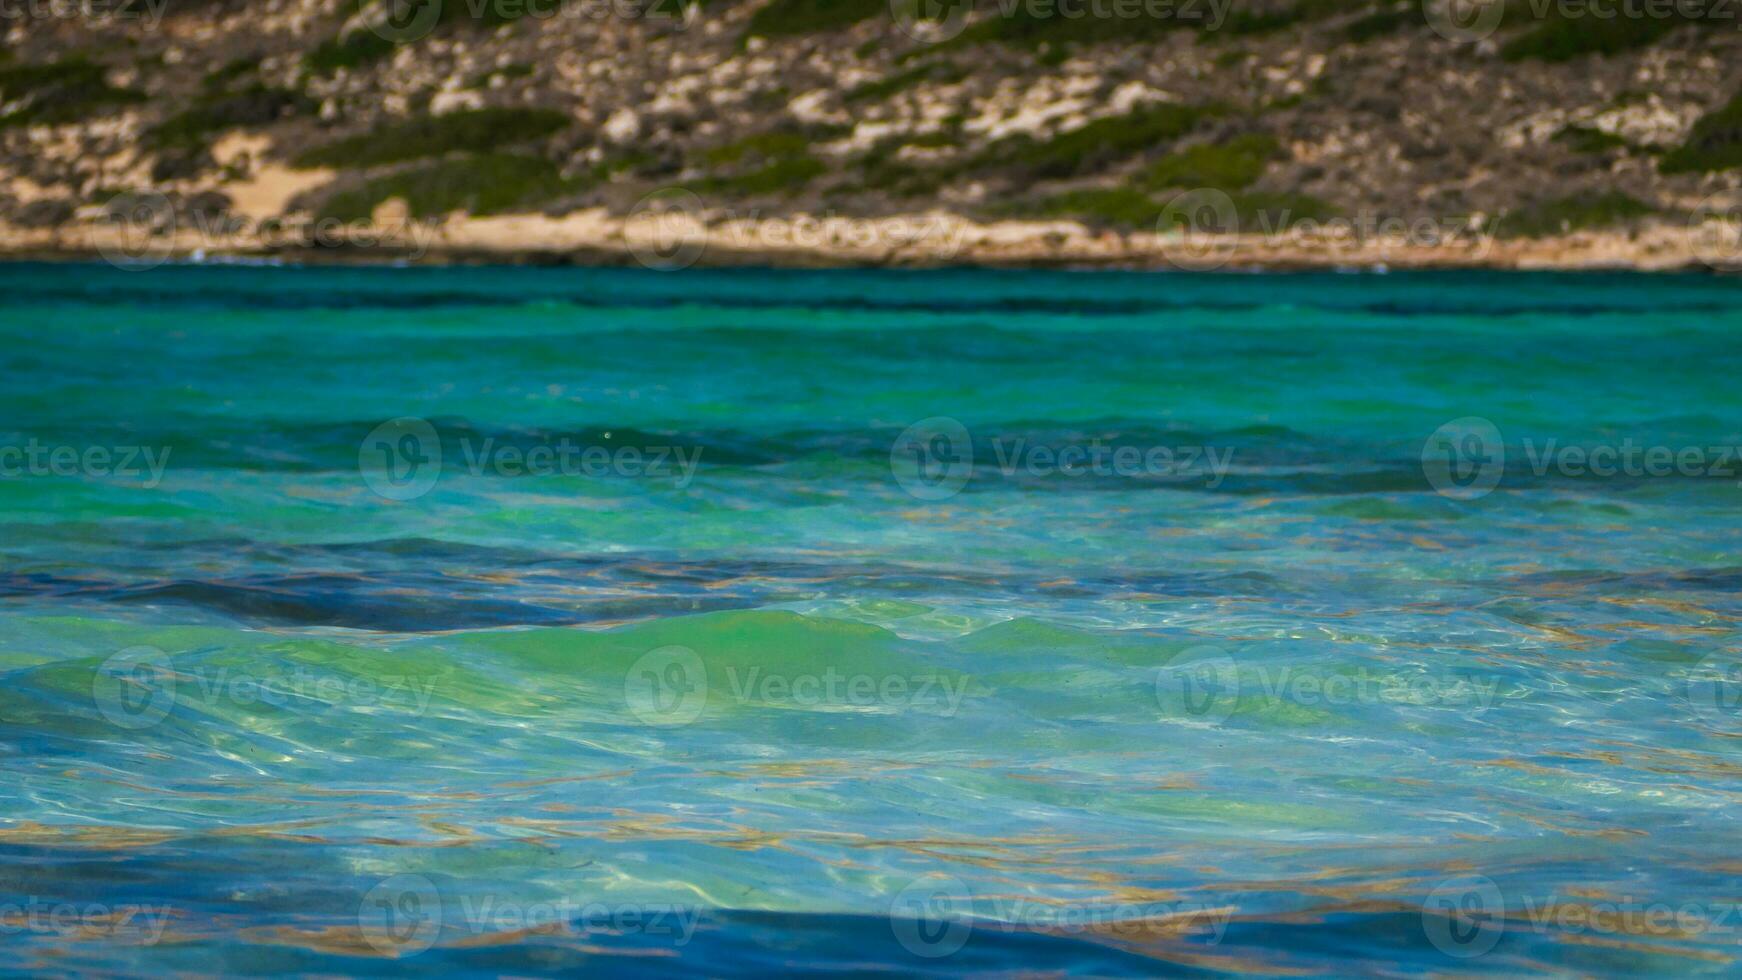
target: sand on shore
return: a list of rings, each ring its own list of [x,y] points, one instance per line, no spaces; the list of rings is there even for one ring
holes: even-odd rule
[[[502,262],[642,265],[658,269],[727,265],[907,267],[978,266],[1033,267],[1124,267],[1202,271],[1234,269],[1430,268],[1716,270],[1742,269],[1742,246],[1732,222],[1667,219],[1624,231],[1581,231],[1543,238],[1498,237],[1451,225],[1364,222],[1356,219],[1296,223],[1278,232],[1230,234],[1097,231],[1075,221],[976,221],[943,211],[869,218],[820,215],[710,221],[707,212],[682,206],[613,216],[600,207],[564,215],[522,214],[475,217],[457,213],[438,221],[414,219],[395,201],[386,202],[368,222],[342,223],[297,217],[259,218],[288,195],[264,189],[247,199],[252,208],[210,220],[189,221],[164,204],[140,203],[131,214],[42,229],[0,225],[0,256],[23,258],[105,258],[124,267],[145,268],[167,261],[227,257],[276,257],[291,261]]]

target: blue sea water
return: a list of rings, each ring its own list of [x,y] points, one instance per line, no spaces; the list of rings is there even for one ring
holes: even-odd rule
[[[1007,272],[839,272],[163,267],[0,265],[0,925],[8,974],[766,974],[773,971],[1129,974],[1734,974],[1742,947],[1742,635],[1742,459],[1742,282],[1709,277],[1474,273],[1230,276]]]

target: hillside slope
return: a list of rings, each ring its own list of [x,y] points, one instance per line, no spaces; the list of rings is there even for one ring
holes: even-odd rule
[[[0,77],[0,238],[13,252],[257,252],[331,245],[348,253],[630,255],[665,266],[726,257],[860,261],[1133,261],[1310,263],[1348,258],[1426,263],[1720,265],[1737,256],[1729,194],[1742,184],[1742,27],[1719,5],[1605,19],[1531,0],[1452,21],[1464,8],[1335,0],[1227,4],[1225,0],[993,0],[916,19],[903,0],[713,0],[686,8],[674,0],[354,0],[263,3],[135,0],[132,5],[11,22]]]

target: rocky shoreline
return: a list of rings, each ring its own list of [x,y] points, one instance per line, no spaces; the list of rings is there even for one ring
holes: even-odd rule
[[[1698,271],[1726,273],[1742,269],[1742,251],[1733,222],[1663,222],[1623,231],[1585,231],[1540,238],[1508,238],[1458,230],[1364,228],[1348,223],[1257,234],[1106,232],[1072,221],[983,223],[942,212],[870,218],[803,216],[711,222],[673,211],[614,217],[600,209],[556,217],[527,214],[423,222],[387,214],[362,224],[140,230],[123,224],[91,223],[44,229],[0,227],[0,260],[104,260],[123,268],[144,269],[171,262],[280,261],[292,263],[491,264],[633,266],[669,271],[689,267],[763,266],[801,268],[1118,268],[1189,271],[1257,271],[1439,269]]]

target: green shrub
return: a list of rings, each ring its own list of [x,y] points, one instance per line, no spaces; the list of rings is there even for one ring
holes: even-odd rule
[[[1670,174],[1684,172],[1711,172],[1742,166],[1742,94],[1738,94],[1725,105],[1704,116],[1695,123],[1683,145],[1664,156],[1659,163],[1660,172]]]
[[[1188,18],[1139,16],[1134,18],[1041,16],[1027,3],[1016,7],[1009,16],[989,16],[972,24],[958,36],[938,47],[961,47],[990,43],[1038,51],[1044,48],[1056,51],[1064,44],[1142,43],[1158,40],[1176,31],[1201,29],[1204,25],[1200,20]],[[1199,8],[1207,14],[1207,5]]]
[[[526,207],[581,189],[580,182],[563,179],[555,163],[539,157],[504,154],[480,154],[451,159],[371,179],[361,187],[331,195],[320,209],[321,216],[346,221],[367,220],[375,208],[392,197],[404,200],[415,217],[437,217],[459,209],[477,215],[495,214]]]
[[[976,157],[973,167],[982,169],[998,167],[1030,179],[1059,179],[1089,172],[1108,163],[1172,142],[1206,119],[1221,113],[1222,108],[1211,105],[1195,106],[1165,104],[1146,107],[1121,116],[1098,119],[1043,141],[1024,134],[998,140]]]
[[[946,148],[959,146],[959,132],[948,129],[925,133],[893,136],[880,141],[859,161],[861,186],[890,193],[903,198],[935,193],[952,174],[949,167],[916,165],[899,159],[897,155],[903,146]]]
[[[921,167],[890,157],[869,157],[861,163],[860,187],[886,192],[898,197],[913,197],[933,194],[943,186],[948,177],[947,172],[936,168]]]
[[[791,130],[776,130],[753,135],[728,144],[708,149],[703,154],[703,159],[708,165],[717,167],[734,165],[747,160],[772,160],[787,156],[803,155],[809,152],[810,141],[804,134]]]
[[[1657,212],[1655,208],[1622,192],[1607,192],[1600,194],[1581,194],[1534,203],[1502,218],[1499,224],[1500,232],[1510,237],[1543,237],[1584,229],[1609,227],[1630,222]]]
[[[1298,23],[1302,18],[1291,8],[1268,10],[1231,10],[1217,32],[1233,36],[1249,36],[1275,32]]]
[[[756,194],[787,193],[795,191],[826,171],[826,166],[810,154],[811,143],[838,136],[842,130],[832,127],[805,131],[786,129],[758,133],[725,145],[708,149],[702,155],[702,162],[711,170],[737,172],[715,173],[698,183],[698,189],[729,194]]]
[[[392,55],[398,45],[365,26],[325,41],[304,56],[304,66],[313,74],[330,74],[340,69],[353,70],[375,63]],[[530,12],[530,6],[522,0],[422,0],[440,4],[434,28],[438,30],[463,26],[491,28],[516,21]],[[340,9],[349,17],[374,4],[392,0],[345,0]]]
[[[1327,202],[1312,195],[1297,193],[1247,192],[1230,194],[1242,231],[1271,233],[1303,221],[1323,222],[1338,216],[1338,210]]]
[[[478,89],[487,88],[491,80],[496,76],[500,76],[506,80],[529,77],[535,75],[535,69],[533,65],[526,63],[513,63],[501,67],[489,69],[478,73],[467,84],[467,88]]]
[[[458,151],[492,150],[545,137],[565,128],[572,120],[565,114],[556,110],[523,108],[485,108],[424,117],[383,125],[371,132],[344,139],[307,151],[294,159],[296,167],[361,167],[432,157]]]
[[[212,93],[199,97],[186,109],[170,117],[150,131],[149,140],[155,147],[181,150],[203,148],[213,134],[232,128],[269,124],[291,114],[315,111],[315,103],[300,92],[272,88],[258,83],[236,93]]]
[[[104,67],[80,57],[74,57],[51,63],[0,66],[0,100],[7,102],[23,101],[22,105],[0,118],[0,126],[67,123],[80,121],[101,110],[144,101],[144,95],[132,90],[110,86],[106,81]]]
[[[234,82],[258,70],[261,59],[258,55],[239,58],[233,60],[207,74],[202,81],[202,87],[209,91],[226,89]]]
[[[1713,6],[1714,20],[1687,16],[1678,7],[1670,11],[1670,16],[1644,18],[1617,16],[1604,18],[1593,16],[1568,17],[1558,14],[1542,21],[1526,32],[1513,38],[1501,47],[1500,54],[1507,62],[1533,59],[1551,62],[1562,62],[1592,54],[1613,55],[1648,46],[1672,31],[1685,25],[1698,24],[1714,27],[1730,23],[1715,18],[1718,8]]]
[[[1625,149],[1630,146],[1625,139],[1612,133],[1589,126],[1569,124],[1557,131],[1553,137],[1554,141],[1566,144],[1573,152],[1592,154],[1604,153],[1614,149]]]
[[[1276,140],[1267,134],[1251,134],[1218,144],[1202,144],[1165,156],[1148,170],[1144,179],[1147,186],[1158,188],[1213,188],[1229,191],[1245,189],[1260,177],[1271,160],[1279,157],[1280,149]]]
[[[1108,189],[1085,189],[1058,194],[1024,211],[1030,216],[1078,219],[1092,226],[1118,228],[1124,230],[1155,227],[1163,208],[1147,195],[1135,189],[1121,187]]]
[[[1407,26],[1417,26],[1426,24],[1419,0],[1413,0],[1405,5],[1387,5],[1354,20],[1343,28],[1343,36],[1352,43],[1363,43],[1392,33]]]
[[[358,28],[345,35],[327,40],[305,54],[302,62],[306,69],[317,76],[331,74],[341,69],[354,70],[389,57],[396,48],[396,44],[367,29]]]
[[[699,187],[704,191],[743,195],[788,194],[801,189],[816,177],[826,172],[827,168],[822,162],[807,154],[773,161],[758,169],[738,175],[711,177],[700,182]]]
[[[848,103],[879,101],[917,84],[925,83],[940,85],[955,84],[968,76],[967,69],[945,62],[932,62],[913,67],[878,80],[862,84],[844,93],[843,100]]]
[[[883,0],[774,0],[751,16],[746,34],[773,38],[841,29],[874,16],[889,16],[889,5]]]

